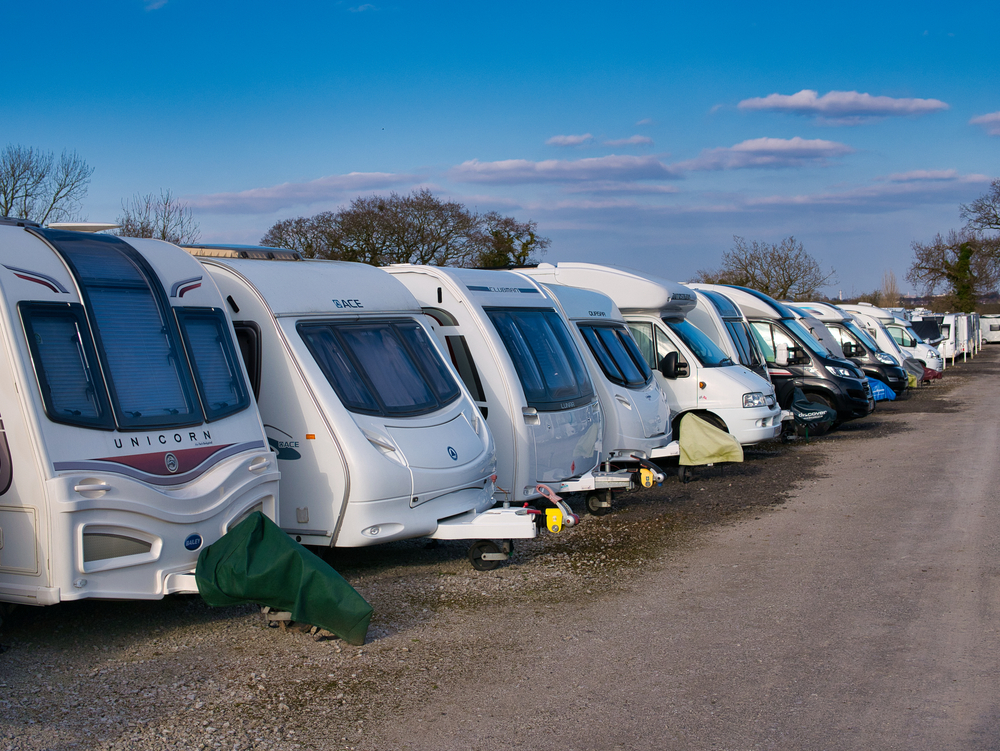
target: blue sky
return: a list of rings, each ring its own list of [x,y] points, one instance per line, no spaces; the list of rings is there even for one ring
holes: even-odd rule
[[[481,211],[496,210],[536,222],[553,243],[545,259],[619,263],[683,281],[698,269],[715,267],[735,235],[771,243],[793,234],[838,280],[827,292],[859,293],[878,287],[887,268],[902,280],[912,258],[911,243],[960,226],[959,205],[985,192],[1000,173],[1000,74],[994,45],[1000,10],[997,2],[845,4],[662,3],[238,2],[203,0],[134,0],[13,3],[4,2],[6,90],[0,116],[4,143],[78,152],[95,170],[83,214],[92,221],[113,221],[126,197],[168,189],[191,204],[204,241],[255,243],[275,221],[337,208],[358,195],[427,188]]]

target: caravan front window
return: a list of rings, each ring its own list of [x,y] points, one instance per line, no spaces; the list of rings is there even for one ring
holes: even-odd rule
[[[563,320],[553,309],[486,309],[510,356],[524,391],[528,405],[542,411],[555,411],[578,406],[593,396],[593,386]]]
[[[192,379],[181,350],[175,322],[166,313],[168,304],[158,279],[143,257],[124,241],[104,236],[86,236],[54,230],[32,230],[51,244],[66,261],[79,283],[118,428],[136,430],[187,426],[201,423],[204,419],[195,399]]]
[[[679,337],[704,367],[716,367],[733,365],[733,361],[707,336],[688,321],[664,319],[664,322],[675,335]]]
[[[227,330],[226,320],[223,311],[216,309],[176,308],[175,312],[186,347],[207,421],[215,420],[242,410],[249,405],[249,395],[237,361],[235,349]]]
[[[87,330],[83,307],[75,303],[70,305],[22,302],[18,305],[45,409],[50,419],[57,422],[111,429],[114,425],[94,351],[91,346],[89,336],[82,334]]]
[[[358,413],[389,416],[415,416],[435,411],[457,398],[461,393],[457,383],[416,322],[408,319],[393,321],[359,322],[314,321],[298,323],[297,329],[310,352],[347,409]]]
[[[579,324],[580,331],[607,378],[615,383],[632,388],[643,387],[649,380],[651,372],[634,341],[624,326]]]

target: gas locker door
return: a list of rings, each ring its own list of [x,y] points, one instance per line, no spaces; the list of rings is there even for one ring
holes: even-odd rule
[[[557,483],[585,473],[597,466],[600,454],[603,425],[599,402],[595,399],[590,403],[584,406],[562,411],[537,411],[538,424],[529,426],[534,447],[535,467],[535,481],[539,483]]]

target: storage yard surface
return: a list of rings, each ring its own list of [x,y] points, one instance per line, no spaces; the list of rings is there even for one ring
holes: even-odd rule
[[[15,611],[0,628],[0,749],[337,749],[968,749],[993,749],[1000,738],[1000,620],[1000,461],[1000,347],[987,347],[977,359],[947,370],[944,379],[816,441],[748,448],[745,464],[700,470],[695,481],[683,486],[671,474],[664,486],[619,497],[611,515],[585,518],[578,527],[519,546],[512,561],[491,572],[475,572],[464,559],[465,545],[414,541],[363,550],[334,551],[328,559],[376,608],[367,645],[358,648],[291,629],[266,628],[256,607],[211,609],[195,596],[155,602],[86,602]]]

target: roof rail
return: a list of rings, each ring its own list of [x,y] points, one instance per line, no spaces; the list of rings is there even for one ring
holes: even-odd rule
[[[29,220],[21,218],[5,216],[1,216],[0,219],[0,225],[5,225],[25,227],[41,227],[39,223]]]

